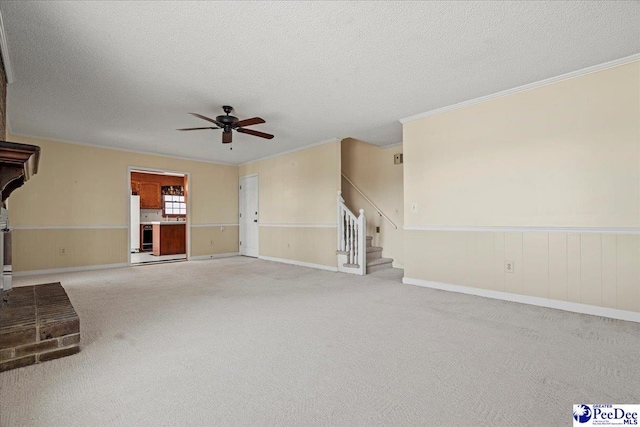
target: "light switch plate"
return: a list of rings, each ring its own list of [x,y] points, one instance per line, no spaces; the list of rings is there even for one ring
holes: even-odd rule
[[[412,203],[411,206],[411,212],[415,212],[414,213],[418,212],[418,207],[417,203]]]

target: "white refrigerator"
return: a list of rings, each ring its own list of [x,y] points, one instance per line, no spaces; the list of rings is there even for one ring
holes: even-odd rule
[[[131,253],[140,252],[140,195],[131,195],[130,206],[130,218],[131,230],[130,241]]]

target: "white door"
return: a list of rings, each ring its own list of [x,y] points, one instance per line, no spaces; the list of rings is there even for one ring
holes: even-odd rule
[[[254,175],[240,178],[239,203],[240,219],[239,217],[240,254],[245,256],[258,257],[258,176]]]

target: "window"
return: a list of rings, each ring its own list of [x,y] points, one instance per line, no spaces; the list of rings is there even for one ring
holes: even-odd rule
[[[163,208],[165,216],[170,215],[186,215],[186,207],[185,196],[169,195],[163,195],[164,199]]]

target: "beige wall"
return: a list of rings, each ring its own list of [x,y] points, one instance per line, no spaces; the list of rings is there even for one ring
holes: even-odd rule
[[[359,209],[364,209],[367,220],[367,235],[373,236],[373,245],[383,247],[383,257],[394,259],[393,267],[404,268],[404,250],[403,231],[404,217],[403,164],[395,165],[393,159],[395,154],[404,152],[402,146],[393,147],[384,149],[361,141],[349,138],[342,141],[342,172],[398,226],[397,230],[375,211],[372,205],[345,180],[342,181],[342,194],[348,207],[358,216]],[[376,226],[380,226],[380,233],[376,233]]]
[[[128,207],[129,193],[127,183],[128,166],[190,173],[189,191],[192,232],[191,256],[199,256],[237,251],[237,226],[226,226],[224,232],[212,224],[237,224],[238,204],[237,181],[237,167],[148,155],[45,140],[26,138],[10,135],[10,141],[39,145],[42,151],[39,172],[26,184],[14,192],[8,201],[11,225],[17,229],[13,232],[14,260],[14,271],[26,271],[123,263],[127,263],[129,242],[127,230],[129,212]],[[61,256],[59,249],[66,244],[66,254]],[[193,226],[212,225],[202,229]]]
[[[259,256],[264,256],[332,267],[337,267],[336,244],[336,228],[294,227],[263,226],[259,227]]]
[[[239,233],[239,229],[238,225],[232,226],[192,226],[191,243],[191,257],[205,257],[211,255],[226,254],[238,252]]]
[[[404,124],[405,176],[405,256],[405,277],[462,285],[640,312],[640,237],[634,233],[640,225],[640,63],[636,62],[421,119]],[[532,226],[551,229],[555,227],[578,227],[580,232],[537,232]],[[478,231],[473,227],[504,227],[513,227],[516,232]],[[515,273],[504,273],[504,260],[514,261]],[[607,228],[628,229],[616,234],[605,233]],[[468,230],[455,231],[457,226]]]
[[[340,187],[340,142],[332,142],[326,144],[245,165],[239,168],[239,177],[258,174],[259,196],[259,255],[333,267],[337,266],[336,250],[337,192]]]
[[[636,62],[527,91],[404,124],[406,225],[550,226],[605,227],[640,227],[639,130],[640,107],[639,102],[640,64]],[[417,202],[418,212],[414,214],[409,207]]]

